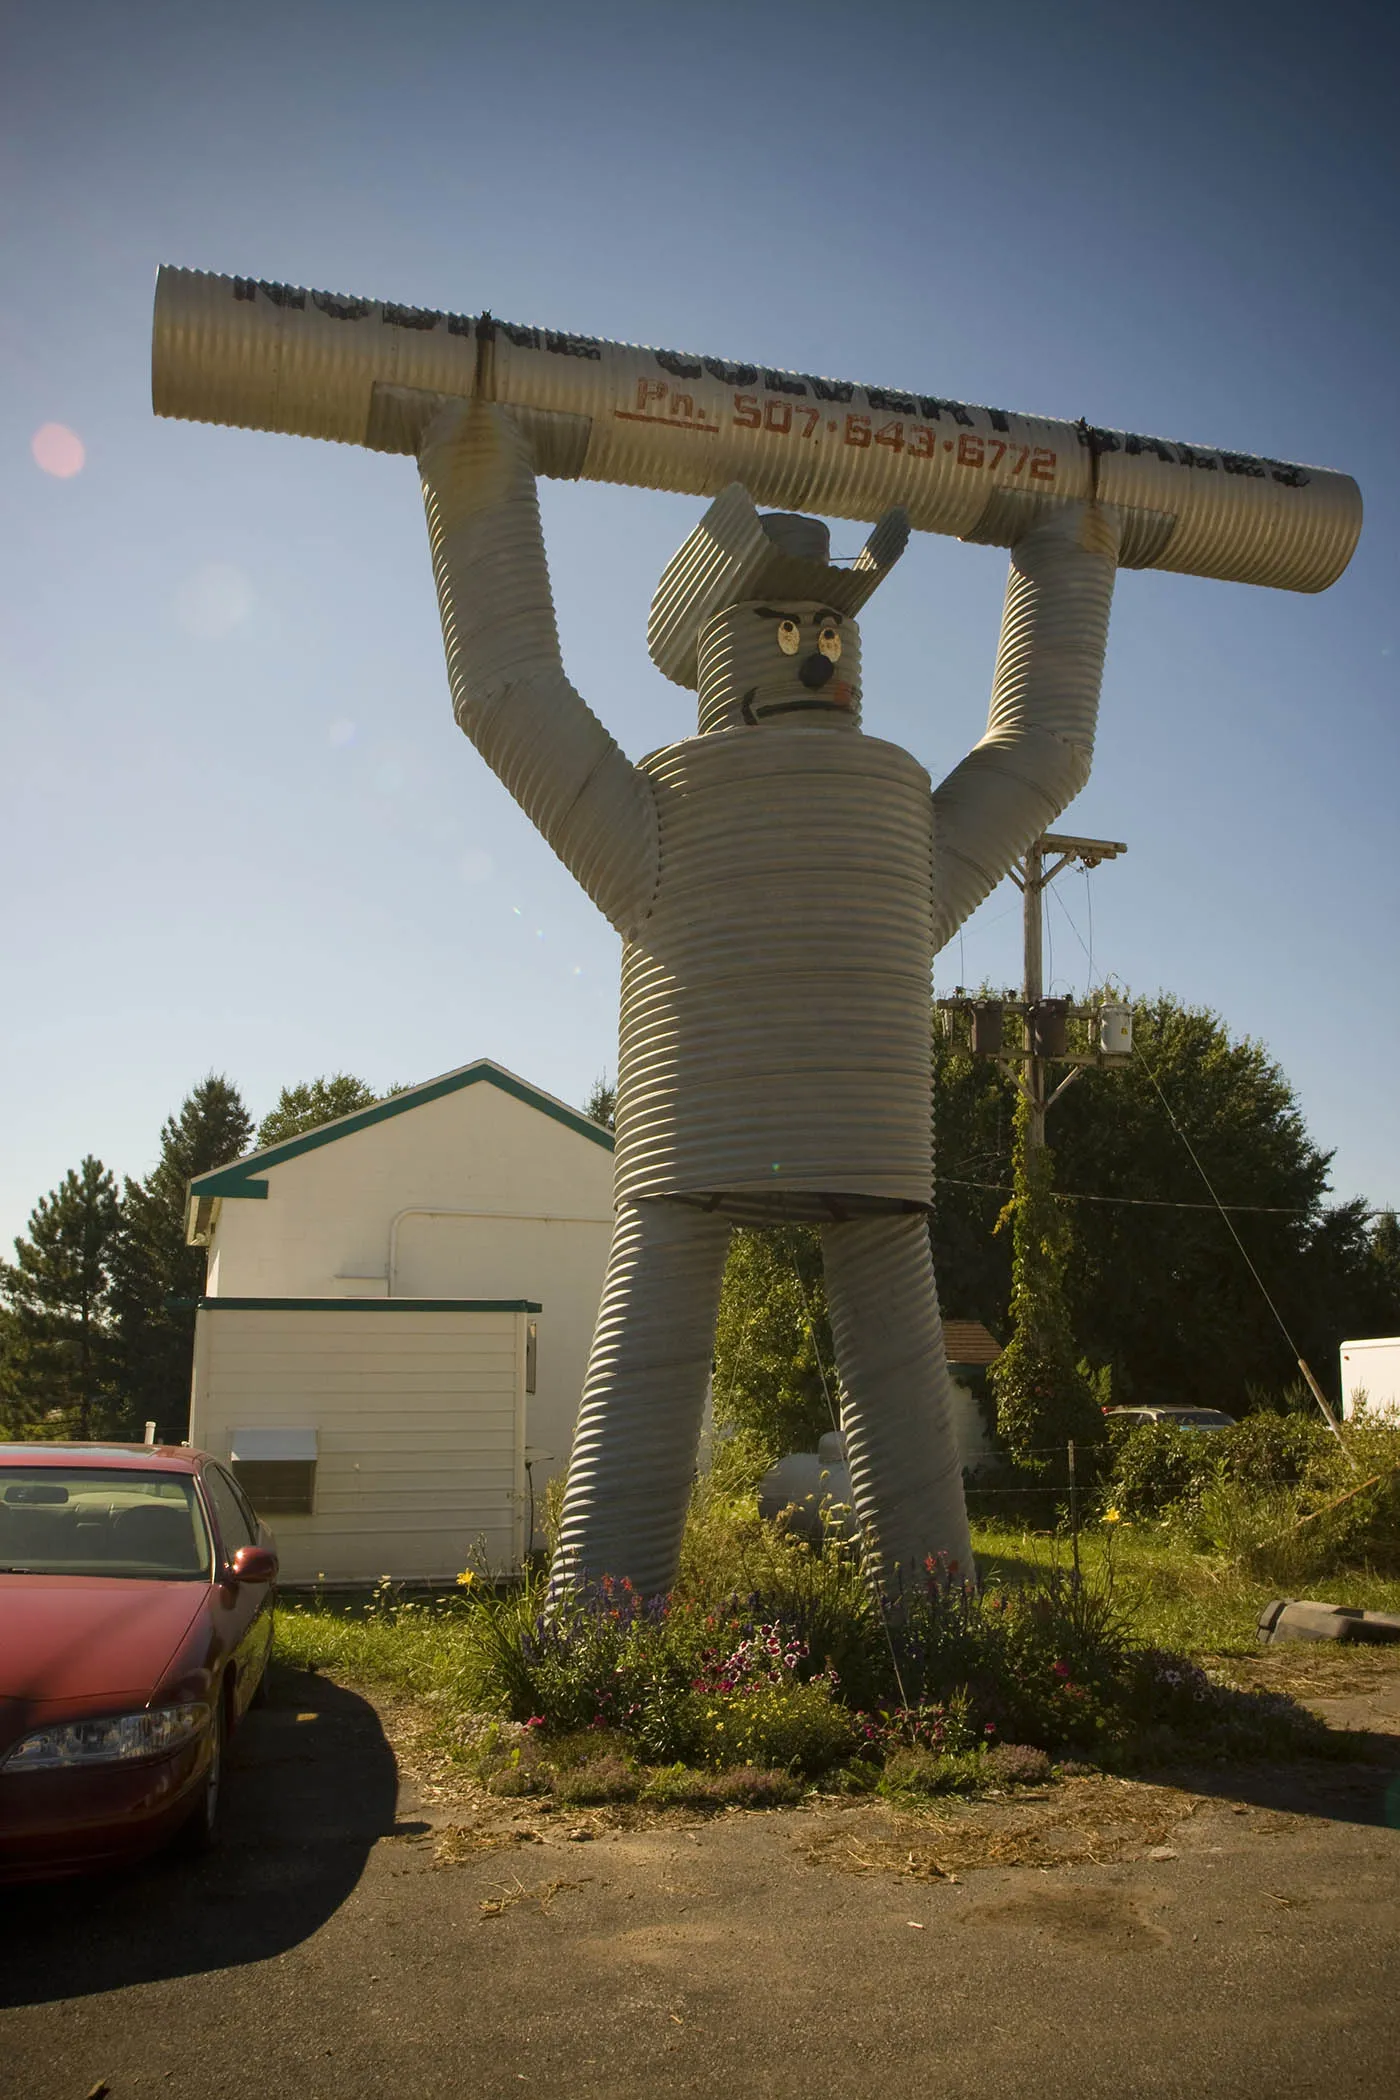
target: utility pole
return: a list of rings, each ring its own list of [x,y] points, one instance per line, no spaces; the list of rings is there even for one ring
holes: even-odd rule
[[[1023,894],[1023,987],[1020,1001],[975,1000],[960,986],[954,996],[936,1001],[950,1031],[957,1017],[970,1023],[971,1053],[994,1058],[1011,1070],[1030,1107],[1028,1141],[1030,1148],[1044,1147],[1046,1112],[1085,1067],[1125,1064],[1131,1055],[1131,1014],[1125,1005],[1108,1000],[1098,1007],[1073,1005],[1066,999],[1047,999],[1044,992],[1042,946],[1042,897],[1051,882],[1071,861],[1090,869],[1127,851],[1125,843],[1051,833],[1036,838],[1009,872]],[[1072,1020],[1088,1025],[1090,1047],[1082,1051],[1069,1050],[1067,1023]],[[1022,1046],[1014,1049],[1005,1042],[1005,1021],[1021,1017]],[[1052,1092],[1049,1067],[1054,1064],[1070,1067]]]
[[[1043,980],[1043,891],[1071,861],[1090,869],[1127,851],[1126,843],[1046,833],[1034,841],[1011,872],[1023,895],[1023,1033],[1025,1068],[1020,1080],[1030,1108],[1028,1143],[1031,1148],[1044,1147],[1046,1110],[1078,1077],[1083,1065],[1075,1061],[1053,1092],[1048,1092],[1050,1060],[1065,1062],[1067,1002],[1045,1003]],[[1047,871],[1046,853],[1058,855]]]

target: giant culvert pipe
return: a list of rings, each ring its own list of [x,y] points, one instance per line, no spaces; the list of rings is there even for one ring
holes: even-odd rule
[[[1116,509],[1123,525],[1118,563],[1306,591],[1326,589],[1346,567],[1361,531],[1361,494],[1351,476],[1244,453],[970,404],[919,391],[856,384],[720,358],[626,345],[562,331],[166,266],[158,272],[153,335],[153,404],[160,415],[336,440],[388,451],[414,453],[432,407],[443,398],[482,395],[523,413],[541,473],[711,496],[740,481],[759,504],[869,521],[902,504],[916,528],[1009,547],[1058,504],[1092,496]]]

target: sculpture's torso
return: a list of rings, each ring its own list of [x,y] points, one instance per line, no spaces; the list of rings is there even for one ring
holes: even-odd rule
[[[858,734],[790,728],[727,731],[686,740],[643,759],[659,811],[660,869],[653,907],[623,951],[616,1176],[618,1199],[664,1196],[709,1203],[735,1217],[820,1217],[926,1205],[932,1196],[930,985],[933,949],[931,784],[925,769],[899,747]]]

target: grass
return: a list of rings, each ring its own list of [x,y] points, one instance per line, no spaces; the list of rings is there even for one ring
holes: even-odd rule
[[[1111,1556],[1115,1598],[1137,1637],[1153,1645],[1195,1656],[1257,1653],[1256,1624],[1264,1604],[1288,1592],[1392,1613],[1400,1612],[1400,1579],[1356,1569],[1309,1577],[1298,1590],[1250,1576],[1226,1559],[1196,1552],[1180,1538],[1154,1525],[1086,1526],[1081,1538],[1081,1561],[1087,1577],[1101,1579]],[[974,1525],[974,1543],[982,1580],[1020,1580],[1068,1561],[1069,1547],[1066,1537],[985,1524]]]
[[[1116,1600],[1142,1641],[1190,1655],[1245,1655],[1257,1652],[1255,1630],[1260,1610],[1285,1587],[1252,1577],[1226,1560],[1194,1551],[1179,1538],[1153,1525],[1118,1525],[1111,1534],[1104,1526],[1087,1525],[1080,1541],[1085,1575],[1099,1580],[1111,1555]],[[456,1591],[440,1598],[399,1604],[392,1615],[366,1602],[285,1603],[279,1615],[278,1653],[290,1666],[314,1668],[410,1697],[454,1700],[469,1674],[474,1653],[467,1597]],[[983,1582],[1025,1580],[1069,1561],[1066,1537],[983,1523],[974,1527],[974,1541]],[[1400,1579],[1357,1569],[1306,1580],[1308,1597],[1400,1613]]]

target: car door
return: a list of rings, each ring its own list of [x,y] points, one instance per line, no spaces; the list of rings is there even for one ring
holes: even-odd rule
[[[235,1718],[242,1714],[257,1687],[272,1645],[275,1586],[271,1583],[224,1583],[219,1588],[214,1611],[222,1648],[233,1653],[236,1671],[234,1687]],[[209,1463],[202,1470],[202,1483],[214,1520],[224,1566],[229,1564],[240,1547],[271,1542],[236,1484],[220,1465]]]

